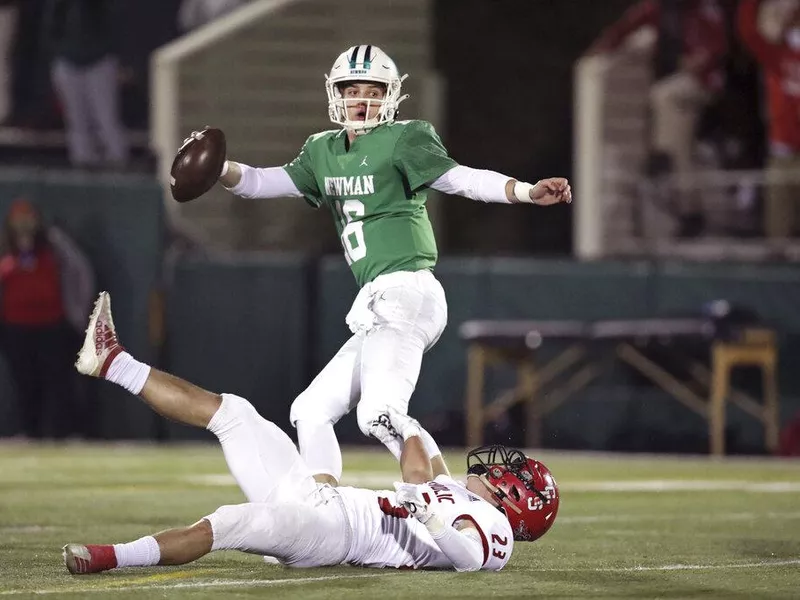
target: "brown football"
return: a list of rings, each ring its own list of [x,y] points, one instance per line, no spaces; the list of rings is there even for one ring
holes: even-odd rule
[[[171,167],[170,180],[172,196],[177,202],[186,202],[200,197],[213,187],[221,172],[226,156],[226,141],[224,133],[219,129],[208,127],[199,132],[194,132],[183,144],[176,155]]]

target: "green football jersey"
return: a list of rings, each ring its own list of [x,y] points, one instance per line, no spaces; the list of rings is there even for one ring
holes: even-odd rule
[[[432,125],[426,121],[413,120],[384,124],[363,135],[356,137],[348,151],[345,130],[328,131],[312,135],[305,143],[298,157],[284,167],[296,186],[314,207],[327,205],[332,211],[347,261],[359,285],[364,285],[382,274],[406,270],[412,271],[434,268],[438,254],[432,227],[425,206],[428,190],[427,185],[458,164],[448,155]]]

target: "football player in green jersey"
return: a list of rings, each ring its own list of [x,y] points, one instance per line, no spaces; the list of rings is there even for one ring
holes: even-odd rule
[[[220,176],[221,183],[233,193],[246,198],[302,197],[313,207],[325,206],[332,212],[348,264],[361,288],[345,320],[354,334],[292,405],[290,419],[297,430],[301,454],[319,482],[337,484],[342,472],[341,456],[333,425],[356,406],[360,431],[381,440],[399,460],[403,442],[387,416],[393,409],[405,415],[418,378],[423,354],[435,344],[447,323],[447,307],[444,291],[433,274],[438,252],[425,204],[429,188],[486,202],[548,205],[571,201],[570,184],[563,178],[543,179],[532,185],[492,171],[461,166],[451,159],[431,124],[421,120],[396,121],[403,80],[391,58],[375,45],[358,45],[347,50],[336,59],[326,81],[330,120],[341,128],[314,134],[308,138],[296,159],[281,167],[257,168],[227,160]],[[426,449],[441,473],[447,472],[432,436],[423,431]]]

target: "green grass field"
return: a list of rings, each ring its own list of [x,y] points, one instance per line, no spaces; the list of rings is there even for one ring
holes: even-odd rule
[[[264,564],[258,557],[232,552],[217,553],[189,566],[169,568],[127,569],[92,576],[70,577],[61,561],[61,546],[67,542],[123,542],[172,526],[190,524],[219,506],[244,500],[229,477],[219,448],[211,445],[154,446],[92,445],[38,446],[0,444],[0,597],[18,598],[48,595],[59,598],[215,598],[219,597],[364,598],[551,598],[586,597],[621,598],[800,598],[800,462],[741,459],[716,461],[700,458],[670,458],[544,453],[540,455],[560,482],[562,506],[554,528],[536,544],[519,544],[508,566],[503,572],[465,574],[340,568],[295,570]],[[348,451],[345,458],[346,483],[376,487],[391,486],[397,468],[386,452]],[[464,469],[463,453],[447,453],[454,474]]]

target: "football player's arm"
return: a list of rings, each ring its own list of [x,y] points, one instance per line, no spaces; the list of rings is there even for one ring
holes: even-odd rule
[[[437,503],[433,501],[435,494],[428,484],[417,485],[410,483],[395,483],[397,503],[403,507],[427,529],[435,543],[457,571],[475,571],[480,569],[486,561],[487,550],[484,546],[480,533],[471,518],[465,517],[456,522],[456,526],[447,522],[436,511]]]
[[[227,160],[219,180],[231,193],[246,198],[302,197],[303,193],[299,190],[287,172],[283,167],[256,168],[248,165]]]
[[[430,459],[418,430],[415,432],[403,432],[404,442],[400,460],[401,473],[404,482],[415,484],[421,484],[433,480],[433,473]]]
[[[483,543],[478,530],[471,521],[463,520],[459,521],[456,526],[448,524],[438,515],[434,514],[425,524],[434,541],[442,552],[452,563],[455,569],[460,572],[476,571],[481,569],[485,561],[485,555]]]
[[[437,475],[444,474],[449,475],[440,451],[432,437],[416,420],[405,414],[392,410],[390,414],[391,423],[403,440],[403,446],[399,460],[403,483],[422,484],[433,480]],[[431,460],[434,456],[436,460]]]
[[[456,194],[487,202],[552,204],[563,201],[571,202],[571,191],[565,178],[542,179],[534,185],[524,183],[492,171],[474,169],[460,165],[451,158],[431,124],[424,121],[410,121],[397,141],[393,155],[394,164],[407,180],[409,188],[413,191],[426,186],[448,194]]]
[[[432,480],[441,475],[451,476],[443,456],[431,434],[419,425],[419,439],[426,453],[426,458],[430,459],[426,464],[419,456],[419,465],[430,474],[420,481],[427,481]],[[418,447],[414,441],[415,447],[418,453]],[[427,471],[427,464],[430,466],[430,471]],[[402,467],[402,453],[401,455],[401,471]],[[411,479],[403,479],[407,481],[411,481]]]
[[[439,455],[431,456],[430,461],[432,470],[433,480],[440,475],[444,475],[450,477],[450,473],[443,456],[440,452]]]
[[[477,169],[458,164],[429,184],[431,188],[446,194],[460,195],[477,201],[512,204],[517,203],[532,203],[544,205],[552,204],[562,201],[571,203],[571,189],[566,179],[560,178],[552,178],[544,179],[532,185],[491,170]]]

